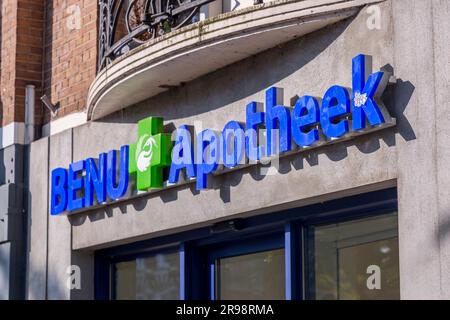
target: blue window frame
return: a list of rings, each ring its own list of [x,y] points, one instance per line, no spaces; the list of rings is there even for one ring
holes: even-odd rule
[[[304,263],[306,272],[304,277],[305,289],[305,295],[307,299],[340,299],[347,300],[360,299],[364,300],[381,299],[400,299],[398,240],[398,218],[395,210],[387,211],[380,211],[375,215],[367,215],[345,219],[341,219],[337,216],[331,217],[322,221],[313,223],[306,223],[302,226],[305,235],[304,240],[305,253]],[[380,274],[378,290],[369,289],[366,281],[375,270]]]
[[[160,295],[162,299],[174,298],[179,298],[180,286],[180,275],[179,252],[178,247],[171,247],[155,249],[138,253],[114,257],[110,261],[110,291],[109,295],[110,299],[143,299],[156,298]],[[159,286],[160,292],[154,292]],[[122,291],[130,291],[131,288],[134,291],[125,293]],[[132,298],[127,295],[133,294]],[[146,290],[141,290],[144,286]],[[173,294],[177,292],[177,297]]]
[[[214,261],[220,258],[235,256],[279,248],[284,248],[285,294],[285,299],[305,299],[310,297],[309,293],[308,272],[304,250],[307,237],[306,231],[308,226],[333,222],[339,222],[379,215],[397,210],[397,200],[396,187],[316,204],[248,218],[222,222],[211,226],[113,248],[100,250],[95,253],[95,299],[107,299],[114,298],[111,294],[113,277],[111,265],[118,261],[123,261],[167,250],[179,250],[179,269],[180,274],[179,299],[214,299],[216,294]]]
[[[208,247],[206,257],[208,267],[209,275],[208,277],[209,299],[213,300],[217,298],[218,287],[217,289],[218,281],[218,262],[224,259],[228,259],[246,255],[253,254],[280,249],[284,249],[284,236],[282,232],[279,232],[271,234],[266,234],[262,236],[250,237],[244,237],[241,239],[223,243],[221,243]]]

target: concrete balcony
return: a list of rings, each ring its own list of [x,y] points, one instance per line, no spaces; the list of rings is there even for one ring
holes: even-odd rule
[[[101,69],[91,85],[88,95],[87,120],[96,120],[121,109],[132,105],[172,88],[283,43],[315,31],[354,15],[366,5],[381,2],[380,0],[299,0],[295,1],[276,1],[253,6],[244,9],[226,13],[192,24],[149,41],[129,51]]]

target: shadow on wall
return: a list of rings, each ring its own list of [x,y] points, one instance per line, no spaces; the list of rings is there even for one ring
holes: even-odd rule
[[[440,217],[444,217],[440,219],[438,229],[436,233],[435,241],[437,246],[438,247],[439,247],[441,243],[445,243],[445,242],[450,235],[450,218],[449,214],[450,212],[450,208],[447,208],[447,211],[441,212],[439,213]]]
[[[404,114],[406,108],[413,94],[415,87],[411,82],[398,79],[395,84],[389,84],[382,98],[390,114],[396,119],[397,123],[395,127],[376,132],[350,140],[284,157],[280,158],[278,168],[274,169],[281,174],[286,174],[294,170],[298,171],[304,169],[306,165],[311,167],[319,165],[319,159],[322,154],[334,162],[338,162],[344,159],[348,156],[347,148],[355,146],[361,153],[368,154],[375,152],[380,149],[382,142],[389,147],[396,145],[396,135],[400,136],[406,141],[414,140],[416,137],[413,128]],[[231,187],[236,186],[240,183],[244,175],[249,174],[256,181],[260,181],[265,178],[272,164],[265,165],[257,165],[241,169],[229,174],[224,174],[216,176],[211,176],[209,181],[211,188],[220,190],[220,196],[223,202],[226,203],[231,201],[230,193]],[[178,191],[189,188],[193,195],[197,195],[201,191],[195,190],[195,184],[191,184],[165,190],[148,196],[135,199],[131,202],[124,202],[120,204],[112,205],[100,210],[96,214],[89,215],[89,220],[94,221],[113,216],[114,208],[119,208],[122,214],[127,214],[127,206],[132,205],[136,211],[143,211],[146,207],[149,199],[155,197],[160,197],[164,203],[178,200]],[[79,217],[74,220],[74,224],[82,224],[86,217]],[[393,68],[385,65],[382,69],[393,73]]]
[[[28,202],[29,206],[27,220],[27,235],[27,269],[26,274],[27,278],[25,292],[26,300],[39,300],[56,299],[57,296],[62,298],[67,296],[66,281],[62,281],[59,283],[55,283],[55,281],[49,281],[49,277],[54,276],[48,274],[48,247],[47,243],[48,239],[47,234],[39,234],[39,239],[31,239],[31,229],[33,224],[32,213],[33,208],[31,207],[32,199],[31,193],[28,193]],[[39,252],[31,252],[31,242],[40,243],[45,247],[45,251],[41,251]],[[49,219],[48,215],[43,216],[39,214],[39,218]],[[47,221],[45,221],[45,225],[47,225]],[[38,250],[35,246],[34,250]]]
[[[61,283],[60,286],[53,286],[49,289],[46,283],[47,279],[47,273],[45,269],[40,267],[30,266],[32,271],[28,275],[28,279],[29,283],[26,294],[27,300],[44,300],[51,299],[48,297],[65,297],[66,295],[64,286],[66,286],[66,283]]]
[[[4,162],[5,161],[4,156],[4,150],[2,149],[0,149],[0,185],[2,185],[6,183],[6,170]],[[0,130],[0,143],[2,140],[2,130]]]
[[[294,170],[302,170],[306,165],[311,167],[319,165],[319,159],[321,154],[325,155],[329,159],[335,162],[339,162],[348,156],[347,148],[354,146],[362,153],[367,154],[375,152],[380,149],[382,140],[389,147],[396,146],[396,136],[399,135],[406,141],[415,140],[416,136],[412,127],[405,115],[405,110],[413,94],[415,87],[411,82],[398,79],[395,84],[388,85],[382,99],[391,116],[396,118],[397,124],[395,127],[376,132],[350,140],[308,151],[303,152],[285,157],[279,159],[279,164],[276,171],[281,174],[286,174]],[[230,202],[230,188],[239,184],[244,174],[250,174],[254,180],[259,181],[265,178],[268,174],[260,174],[267,171],[272,164],[268,164],[265,168],[261,165],[255,166],[241,170],[232,175],[224,175],[217,177],[213,183],[214,189],[220,189],[220,194],[221,198],[224,203]],[[392,66],[388,65],[382,68],[382,70],[388,71],[395,76]]]

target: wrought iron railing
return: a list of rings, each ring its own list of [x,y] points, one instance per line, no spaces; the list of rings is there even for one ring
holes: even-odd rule
[[[105,65],[119,56],[136,47],[156,37],[180,28],[197,20],[199,11],[201,6],[209,3],[215,0],[99,0],[99,23],[98,70],[102,69]]]

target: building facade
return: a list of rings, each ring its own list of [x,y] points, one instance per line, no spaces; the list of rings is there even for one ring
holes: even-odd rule
[[[450,0],[300,0],[262,2],[225,0],[184,2],[88,0],[60,1],[2,0],[1,98],[2,114],[0,165],[0,236],[0,290],[1,298],[55,299],[450,299],[449,255],[450,183],[447,142],[450,135]]]

